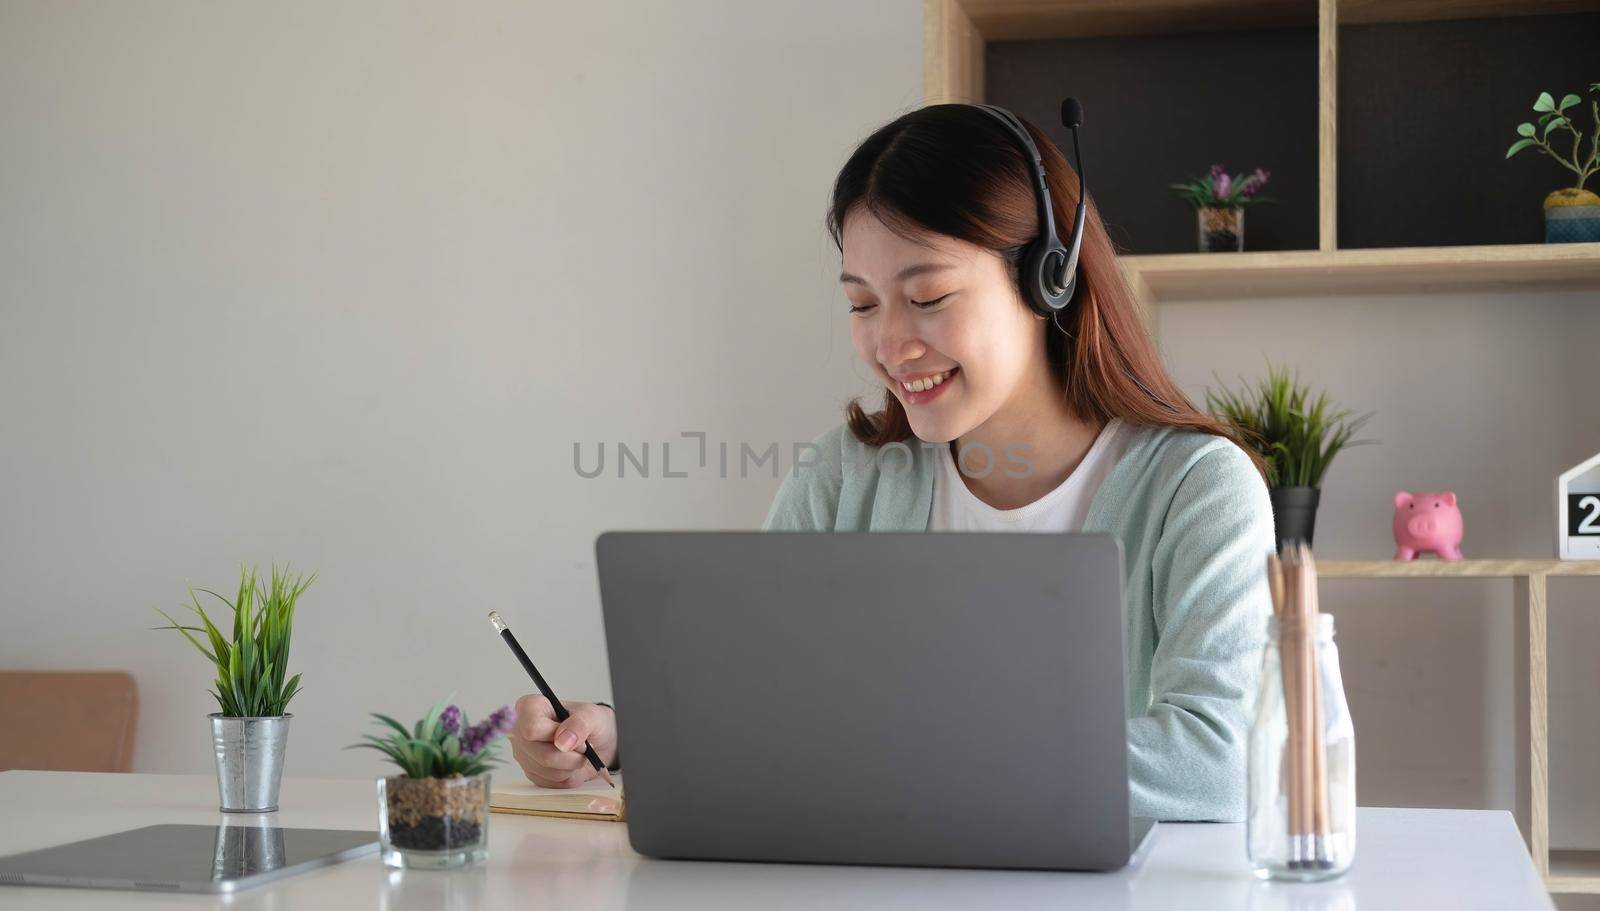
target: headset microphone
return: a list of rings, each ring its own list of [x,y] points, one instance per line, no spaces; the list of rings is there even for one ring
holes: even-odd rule
[[[1081,103],[1074,97],[1068,97],[1062,102],[1061,115],[1065,126],[1075,129],[1082,125],[1083,111]]]
[[[1076,98],[1068,98],[1061,104],[1062,123],[1072,131],[1074,151],[1080,183],[1079,196],[1068,244],[1063,245],[1057,236],[1054,218],[1054,209],[1040,153],[1030,133],[1010,111],[994,105],[977,106],[995,118],[1012,133],[1024,151],[1030,167],[1039,208],[1039,235],[1024,249],[1019,276],[1025,298],[1031,309],[1043,317],[1053,317],[1071,303],[1077,287],[1079,257],[1086,219],[1086,187],[1077,130],[1082,125],[1083,108]]]

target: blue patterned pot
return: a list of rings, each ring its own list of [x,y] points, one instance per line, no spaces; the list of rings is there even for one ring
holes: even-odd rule
[[[1570,188],[1552,192],[1544,199],[1545,231],[1545,243],[1577,243],[1600,242],[1600,197],[1589,191]]]

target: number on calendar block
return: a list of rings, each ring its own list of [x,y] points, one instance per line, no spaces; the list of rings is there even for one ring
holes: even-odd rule
[[[1563,473],[1557,480],[1558,540],[1558,554],[1561,559],[1600,559],[1600,453]]]

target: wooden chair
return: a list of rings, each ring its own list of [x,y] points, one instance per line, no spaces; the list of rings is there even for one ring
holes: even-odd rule
[[[0,770],[19,769],[109,772],[130,771],[137,712],[136,681],[125,672],[62,672],[0,671],[0,766]]]

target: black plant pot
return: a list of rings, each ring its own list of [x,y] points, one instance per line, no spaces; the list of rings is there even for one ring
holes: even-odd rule
[[[1270,487],[1269,492],[1275,521],[1277,541],[1280,551],[1284,542],[1300,539],[1311,545],[1313,537],[1316,511],[1320,496],[1320,488],[1303,486]]]

